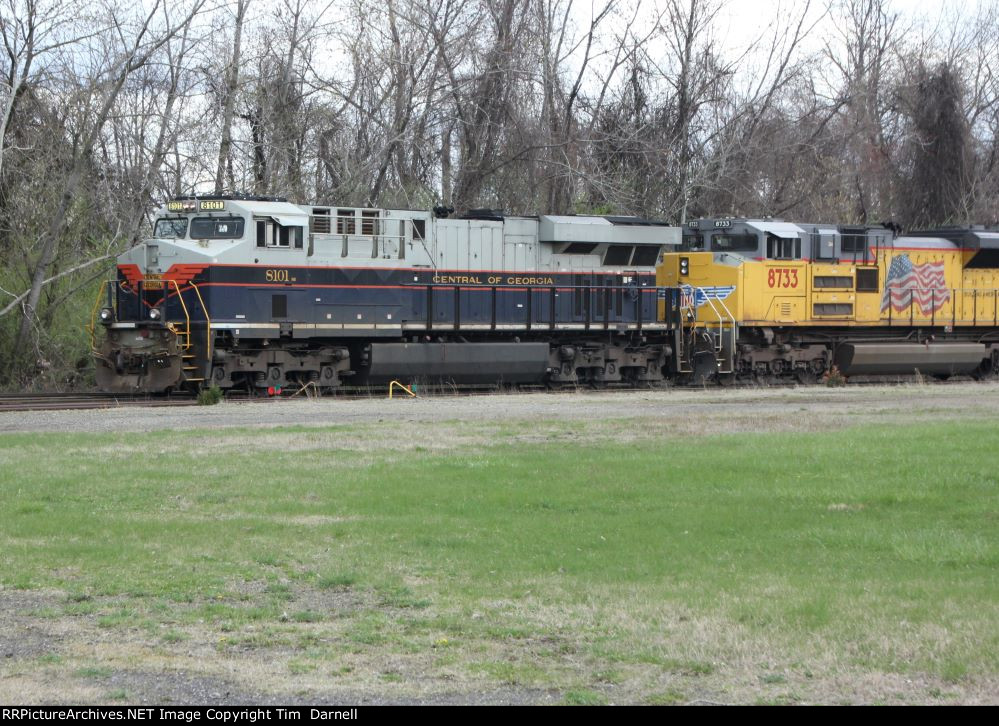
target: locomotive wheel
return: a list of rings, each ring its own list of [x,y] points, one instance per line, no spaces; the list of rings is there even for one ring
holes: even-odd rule
[[[818,377],[816,373],[809,369],[799,369],[795,371],[795,378],[800,385],[813,385],[817,383]]]

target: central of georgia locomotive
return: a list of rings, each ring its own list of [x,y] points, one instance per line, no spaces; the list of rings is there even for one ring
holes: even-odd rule
[[[424,211],[298,206],[277,198],[216,196],[172,200],[156,215],[154,237],[119,256],[117,277],[98,294],[93,328],[97,383],[105,390],[153,392],[215,384],[222,388],[274,388],[312,384],[325,388],[400,380],[437,379],[463,383],[662,382],[671,354],[667,323],[657,320],[655,266],[664,251],[675,249],[682,239],[679,228],[631,217],[513,217],[482,209],[456,219]]]
[[[424,211],[298,206],[273,197],[205,196],[170,200],[156,217],[154,237],[120,255],[116,278],[100,288],[91,327],[98,385],[112,392],[158,392],[209,385],[254,390],[313,385],[326,389],[391,381],[440,380],[458,383],[608,384],[652,385],[670,380],[813,378],[837,368],[846,375],[922,373],[944,377],[955,374],[989,375],[999,368],[999,231],[975,227],[899,234],[885,226],[851,227],[736,218],[695,220],[682,229],[633,217],[565,216],[514,217],[479,209],[457,219]]]

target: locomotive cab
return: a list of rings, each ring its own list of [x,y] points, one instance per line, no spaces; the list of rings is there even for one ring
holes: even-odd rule
[[[881,226],[851,227],[810,223],[792,223],[777,219],[721,218],[688,221],[685,231],[685,250],[665,254],[658,270],[657,286],[678,286],[683,292],[682,314],[691,332],[686,343],[688,369],[694,367],[693,356],[704,362],[706,350],[711,352],[712,373],[743,375],[816,375],[828,369],[832,355],[821,346],[801,345],[799,341],[775,343],[787,328],[853,325],[860,321],[879,320],[880,291],[876,252],[891,235]]]
[[[180,198],[166,203],[153,223],[153,236],[118,256],[118,278],[106,284],[98,298],[93,332],[97,382],[101,389],[118,392],[156,392],[201,385],[211,368],[213,336],[207,289],[202,290],[210,266],[232,264],[244,258],[255,232],[264,242],[258,256],[271,254],[271,249],[302,249],[308,217],[301,209],[277,198],[245,197]],[[96,323],[106,330],[98,345]]]
[[[657,282],[661,286],[679,286],[688,291],[688,297],[697,291],[699,319],[716,322],[726,317],[741,324],[818,324],[830,320],[878,320],[879,304],[876,252],[889,236],[884,227],[842,227],[812,223],[794,224],[774,219],[718,219],[690,221],[685,234],[685,251],[664,255]]]

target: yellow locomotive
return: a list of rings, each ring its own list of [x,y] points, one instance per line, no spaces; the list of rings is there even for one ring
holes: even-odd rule
[[[887,226],[845,226],[790,223],[777,219],[699,219],[687,223],[680,252],[664,254],[657,270],[657,287],[680,289],[681,334],[677,341],[677,372],[701,379],[713,376],[768,379],[787,377],[811,380],[837,367],[844,375],[875,375],[919,372],[943,378],[956,374],[987,375],[999,370],[999,230],[980,227],[940,229],[899,235]]]

